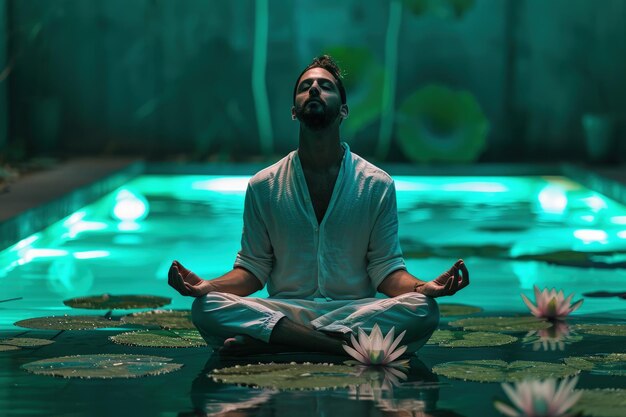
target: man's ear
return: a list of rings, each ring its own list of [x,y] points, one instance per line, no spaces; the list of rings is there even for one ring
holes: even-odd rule
[[[295,108],[295,106],[292,106],[291,110],[292,120],[296,120],[297,118]]]
[[[349,113],[349,109],[347,105],[348,104],[343,104],[340,109],[340,116],[344,119],[348,118]]]

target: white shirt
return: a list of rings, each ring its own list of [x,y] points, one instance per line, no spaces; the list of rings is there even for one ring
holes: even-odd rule
[[[318,224],[297,151],[292,152],[275,164],[257,173],[249,182],[245,198],[244,221],[241,248],[234,265],[246,269],[256,276],[263,285],[267,284],[269,296],[274,298],[329,299],[357,299],[375,296],[378,286],[388,274],[399,269],[406,269],[399,244],[396,196],[394,182],[388,174],[350,151],[347,144],[343,143],[344,155],[329,205],[322,222]]]

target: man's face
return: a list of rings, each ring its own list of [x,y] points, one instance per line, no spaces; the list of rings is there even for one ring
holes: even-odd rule
[[[297,87],[292,114],[302,123],[311,129],[316,130],[325,128],[337,121],[340,115],[344,116],[347,115],[347,107],[341,103],[341,96],[332,74],[323,68],[316,67],[305,72],[301,77]]]

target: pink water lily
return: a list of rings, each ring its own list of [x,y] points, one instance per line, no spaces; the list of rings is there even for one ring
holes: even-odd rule
[[[544,288],[542,292],[535,284],[534,289],[536,306],[522,293],[521,296],[533,315],[537,317],[552,319],[562,319],[580,307],[584,300],[582,299],[571,305],[571,301],[574,295],[572,292],[566,299],[562,290],[557,292],[554,288],[550,290]]]
[[[514,387],[503,382],[502,387],[514,407],[497,400],[494,403],[495,408],[502,413],[511,417],[567,417],[575,415],[568,412],[574,404],[578,401],[582,394],[582,391],[573,391],[578,380],[578,376],[571,379],[563,379],[557,387],[556,379],[549,379],[544,381],[534,380],[526,380],[516,383]]]
[[[358,330],[358,342],[352,334],[351,338],[352,347],[345,345],[343,347],[346,352],[355,359],[360,362],[367,365],[386,365],[390,364],[402,355],[406,351],[407,346],[397,347],[407,331],[403,331],[398,337],[394,339],[394,334],[395,330],[393,326],[384,338],[378,325],[375,323],[369,336],[360,327]]]

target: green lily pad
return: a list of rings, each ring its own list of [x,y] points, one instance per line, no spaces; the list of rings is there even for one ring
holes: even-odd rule
[[[435,366],[432,370],[435,373],[450,378],[474,381],[479,382],[508,382],[526,379],[536,379],[559,378],[571,376],[580,372],[579,369],[563,364],[533,361],[515,361],[510,363],[500,360],[468,360],[466,361],[458,361],[443,363]]]
[[[572,330],[579,333],[594,335],[609,336],[626,336],[626,325],[620,324],[577,324],[572,326]]]
[[[115,327],[119,326],[120,322],[111,320],[100,316],[51,316],[49,317],[33,318],[19,321],[15,323],[16,326],[34,329],[51,330],[80,330]]]
[[[591,355],[579,357],[570,357],[563,359],[566,365],[586,371],[590,371],[592,374],[601,375],[626,376],[626,353],[611,353],[609,354],[605,354]]]
[[[0,345],[10,345],[20,347],[35,347],[47,345],[54,343],[54,340],[35,338],[31,338],[22,337],[18,338],[14,338],[0,339]]]
[[[304,363],[272,364],[262,364],[231,367],[213,370],[209,375],[216,381],[231,384],[241,384],[249,386],[282,390],[295,390],[326,389],[344,387],[366,383],[368,379],[365,374],[360,375],[357,368],[344,365],[322,364]]]
[[[574,414],[581,414],[592,417],[626,417],[626,389],[582,389],[583,394],[571,410]]]
[[[523,316],[521,317],[479,317],[462,319],[449,323],[450,326],[457,327],[461,327],[465,330],[480,331],[511,332],[521,332],[548,328],[552,326],[551,322],[532,316]]]
[[[93,309],[111,310],[118,309],[158,308],[171,302],[170,298],[146,295],[118,295],[102,294],[102,295],[82,297],[70,299],[63,301],[64,304],[72,308]]]
[[[431,344],[438,345],[442,347],[479,347],[498,346],[512,343],[518,340],[517,338],[512,336],[498,333],[486,332],[471,332],[442,330],[436,330],[426,344]]]
[[[144,330],[140,331],[122,333],[109,338],[115,343],[134,346],[147,347],[181,348],[205,346],[207,345],[197,330]]]
[[[29,372],[40,375],[60,376],[66,378],[134,378],[152,375],[158,375],[168,373],[179,369],[184,365],[176,363],[170,363],[170,358],[142,355],[106,354],[97,354],[93,355],[80,355],[51,358],[23,364],[22,368]]]
[[[447,304],[443,303],[439,305],[440,316],[443,317],[456,316],[476,314],[484,310],[480,307],[460,304]]]
[[[187,329],[191,330],[195,328],[191,320],[191,311],[180,311],[154,310],[152,311],[142,312],[124,316],[119,320],[126,324],[133,324],[148,327],[152,327],[168,329]]]
[[[4,345],[0,344],[0,352],[9,351],[20,350],[21,348],[17,346],[11,345]]]

